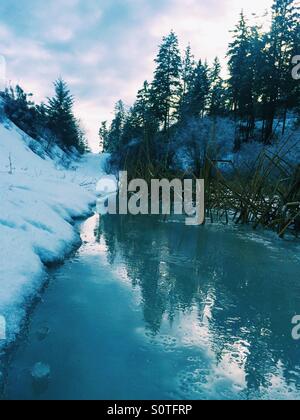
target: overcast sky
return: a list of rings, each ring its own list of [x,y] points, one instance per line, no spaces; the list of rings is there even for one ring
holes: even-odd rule
[[[114,103],[121,98],[130,106],[134,100],[135,95],[145,79],[151,80],[157,48],[161,38],[173,29],[178,35],[182,49],[190,42],[196,58],[207,58],[210,62],[217,55],[224,61],[231,30],[237,22],[241,8],[250,16],[255,12],[261,15],[271,6],[273,0],[46,0],[0,0],[0,54],[5,57],[7,64],[7,80],[14,84],[18,83],[27,90],[32,92],[37,103],[53,93],[52,81],[61,76],[68,82],[76,100],[76,115],[80,117],[87,131],[91,146],[96,150],[98,142],[98,130],[102,120],[111,119]]]

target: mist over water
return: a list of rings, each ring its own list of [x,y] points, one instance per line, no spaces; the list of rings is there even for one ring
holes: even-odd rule
[[[300,311],[300,261],[299,246],[292,242],[279,240],[271,233],[257,233],[236,227],[210,226],[186,227],[183,219],[173,218],[163,221],[161,217],[107,216],[90,217],[81,227],[83,244],[76,254],[62,266],[51,270],[49,284],[33,313],[26,329],[11,357],[5,391],[6,398],[36,399],[197,399],[300,398],[300,343],[292,339],[292,317]],[[37,362],[50,367],[50,377],[41,384],[33,380],[31,372]]]

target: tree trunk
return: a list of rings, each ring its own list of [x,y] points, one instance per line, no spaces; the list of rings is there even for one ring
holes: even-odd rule
[[[267,115],[264,133],[264,137],[263,139],[265,144],[271,144],[272,139],[273,135],[273,130],[275,115],[275,105],[274,103],[270,103],[269,105],[269,109]]]
[[[283,120],[282,136],[283,135],[285,134],[286,126],[287,118],[287,114],[288,108],[286,104],[284,111]]]

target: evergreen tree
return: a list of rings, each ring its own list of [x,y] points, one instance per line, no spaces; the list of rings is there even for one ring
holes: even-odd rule
[[[4,100],[5,105],[4,110],[9,119],[13,122],[22,130],[26,133],[33,138],[37,139],[39,134],[39,127],[40,125],[39,114],[34,104],[31,99],[33,95],[30,93],[26,93],[18,84],[15,88],[10,87],[10,88],[5,90],[1,95]]]
[[[233,32],[233,41],[230,43],[228,52],[230,77],[228,82],[229,88],[229,95],[231,107],[234,113],[237,124],[236,140],[236,148],[238,149],[242,141],[247,141],[253,136],[255,127],[255,121],[259,96],[261,95],[261,91],[259,92],[258,87],[261,87],[262,71],[265,69],[264,44],[260,36],[260,30],[257,26],[249,27],[242,11],[238,25]]]
[[[58,79],[54,84],[55,88],[55,97],[48,99],[47,111],[48,119],[48,126],[56,136],[63,147],[67,149],[72,147],[79,148],[79,140],[78,125],[73,113],[73,109],[74,99],[69,90],[66,83],[62,79]]]
[[[182,93],[183,97],[185,97],[191,88],[193,81],[194,77],[195,65],[194,57],[192,54],[190,45],[186,48],[182,68],[182,78],[183,84]]]
[[[141,127],[145,127],[149,122],[155,120],[154,116],[152,112],[151,103],[151,89],[148,82],[146,81],[145,81],[142,89],[139,90],[137,94],[137,98],[134,107],[134,111],[139,122],[138,122]]]
[[[182,65],[182,88],[180,104],[180,111],[179,109],[180,118],[183,119],[187,116],[187,112],[189,96],[189,92],[190,92],[194,81],[195,69],[195,64],[194,57],[192,54],[190,45],[185,49],[185,53]]]
[[[187,95],[186,106],[186,115],[194,117],[203,117],[207,109],[210,88],[209,75],[209,71],[207,63],[202,64],[202,61],[200,60],[194,71],[193,80],[189,91]]]
[[[155,135],[159,128],[159,122],[154,113],[151,101],[151,88],[148,82],[145,80],[142,90],[141,88],[138,92],[136,101],[132,109],[132,120],[135,121],[135,126],[140,128],[141,137],[145,140],[150,141]]]
[[[209,115],[213,116],[217,116],[224,115],[226,111],[226,93],[223,80],[221,76],[221,65],[217,56],[214,61],[213,66],[209,74],[210,85],[209,102]]]
[[[81,120],[76,120],[77,128],[78,141],[78,145],[77,150],[78,148],[79,153],[83,154],[92,152],[91,151],[90,148],[88,144],[88,141],[86,137],[86,133],[84,128],[83,127]]]
[[[138,91],[137,98],[131,113],[131,127],[133,127],[133,137],[140,140],[141,149],[139,152],[140,158],[146,162],[151,160],[155,158],[153,153],[155,148],[154,143],[157,133],[159,129],[159,122],[153,111],[151,100],[151,88],[146,80],[142,89]],[[128,129],[127,134],[128,136]]]
[[[271,31],[265,36],[266,52],[266,61],[265,70],[263,76],[264,84],[262,93],[264,116],[263,140],[267,143],[271,142],[274,128],[274,121],[279,108],[284,108],[284,128],[287,112],[289,107],[292,103],[291,99],[293,95],[291,92],[290,65],[294,50],[295,32],[299,26],[299,13],[294,0],[274,0],[272,8],[272,22]]]
[[[124,125],[126,116],[125,109],[123,102],[121,100],[116,103],[114,117],[109,132],[107,136],[107,145],[105,150],[110,153],[114,153],[119,150],[122,139]]]
[[[107,152],[109,147],[108,144],[109,130],[107,125],[107,121],[102,121],[101,124],[99,131],[100,143],[100,148],[103,152]]]
[[[166,37],[164,37],[157,57],[155,61],[157,65],[152,86],[151,98],[154,113],[157,118],[163,125],[164,131],[168,130],[172,122],[175,121],[178,116],[178,111],[181,93],[181,59],[177,37],[173,31]]]
[[[238,25],[233,32],[233,41],[230,43],[228,52],[230,77],[228,82],[229,86],[232,110],[236,113],[236,116],[243,118],[252,112],[252,89],[253,83],[251,65],[251,34],[244,15],[242,11]]]

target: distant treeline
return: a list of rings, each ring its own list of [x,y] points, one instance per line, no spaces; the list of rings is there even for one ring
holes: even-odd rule
[[[168,36],[164,37],[155,61],[156,67],[152,83],[145,81],[133,106],[128,111],[121,100],[116,104],[115,115],[111,124],[103,122],[100,129],[101,146],[108,152],[112,153],[112,162],[121,167],[126,168],[140,166],[135,172],[143,173],[143,169],[146,165],[150,173],[153,168],[171,168],[178,143],[177,139],[187,129],[186,141],[193,142],[193,132],[188,132],[191,122],[210,121],[212,139],[216,122],[220,117],[236,124],[233,142],[233,151],[238,151],[245,142],[255,141],[267,145],[272,144],[277,134],[280,125],[280,135],[285,133],[290,114],[297,120],[300,109],[300,82],[292,78],[293,56],[300,54],[300,20],[299,9],[294,0],[275,0],[272,7],[270,29],[265,32],[260,25],[250,25],[242,11],[238,23],[232,32],[232,41],[228,48],[228,79],[223,79],[220,61],[217,57],[211,66],[202,60],[196,62],[189,45],[181,58],[177,35],[172,31]],[[193,170],[197,169],[196,161]]]
[[[62,79],[58,79],[54,84],[55,89],[55,93],[54,97],[48,99],[47,104],[43,103],[36,105],[32,100],[32,94],[25,93],[23,89],[19,86],[7,88],[2,92],[0,92],[0,97],[4,102],[4,111],[7,117],[17,126],[32,138],[36,140],[42,139],[47,142],[49,149],[53,145],[57,145],[66,151],[74,149],[83,154],[87,149],[87,143],[83,129],[81,128],[80,121],[75,118],[73,110],[74,99],[69,90],[66,83]]]

